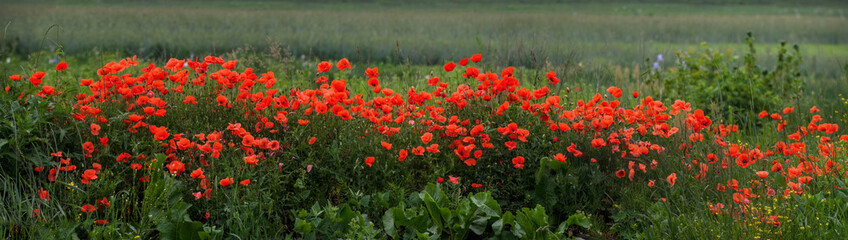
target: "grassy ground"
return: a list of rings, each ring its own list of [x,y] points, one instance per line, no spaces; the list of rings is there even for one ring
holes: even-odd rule
[[[292,2],[38,1],[0,3],[0,21],[5,22],[0,71],[0,204],[0,238],[184,239],[313,238],[482,238],[587,237],[599,239],[789,239],[844,238],[848,228],[847,166],[848,80],[844,66],[848,57],[845,4],[818,1],[802,5],[781,1],[766,5],[635,3],[498,4],[437,2],[429,4],[383,2],[320,4]],[[203,61],[206,53],[221,55],[224,61],[206,60],[210,69],[193,64],[167,66],[168,57],[186,58],[193,53]],[[126,65],[110,74],[96,74],[102,66],[139,53],[138,66]],[[483,53],[483,61],[445,71],[443,65],[475,54]],[[471,67],[493,73],[486,82],[464,77]],[[799,42],[804,61],[795,68],[790,48]],[[754,32],[756,54],[746,55],[745,35]],[[369,85],[368,68],[376,68],[381,90]],[[790,43],[783,60],[776,59],[781,39]],[[315,71],[320,60],[333,64],[328,72]],[[57,22],[60,26],[40,45],[46,29]],[[341,57],[349,58],[352,69],[338,70]],[[743,59],[755,57],[762,67],[745,66]],[[675,55],[677,51],[688,52],[685,68]],[[660,52],[666,57],[657,69],[650,66]],[[518,79],[513,88],[501,88],[510,76]],[[691,115],[703,108],[711,121]],[[36,72],[47,72],[42,82],[29,77]],[[562,81],[555,84],[546,77],[550,70]],[[266,72],[274,72],[275,84],[269,84]],[[426,81],[439,76],[443,87]],[[762,109],[776,115],[756,118]],[[328,77],[326,84],[314,82],[318,76]],[[739,124],[739,132],[729,131],[729,124]],[[69,66],[58,70],[55,58]],[[415,149],[437,146],[419,155]],[[466,147],[481,151],[460,155]],[[151,63],[167,70],[147,70]]]
[[[193,69],[184,85],[142,68],[150,65],[146,60],[104,79],[94,74],[100,64],[92,57],[62,57],[70,66],[60,72],[43,58],[35,68],[3,65],[5,71],[24,74],[20,81],[3,80],[10,94],[3,94],[2,137],[8,143],[1,146],[0,199],[8,208],[0,210],[0,235],[11,238],[61,239],[70,236],[100,239],[129,238],[154,239],[181,235],[189,239],[208,235],[213,239],[336,237],[343,238],[413,238],[418,233],[463,239],[475,236],[533,238],[527,228],[552,237],[583,236],[600,239],[679,238],[686,239],[735,237],[749,239],[842,237],[847,226],[840,219],[847,217],[844,169],[834,170],[823,163],[847,165],[844,149],[848,140],[844,130],[828,133],[819,130],[794,142],[787,136],[808,125],[810,104],[817,104],[816,96],[803,94],[804,102],[778,102],[779,107],[795,106],[795,113],[781,113],[789,123],[786,131],[774,131],[779,121],[768,117],[741,127],[739,133],[722,133],[726,120],[711,115],[710,129],[692,130],[687,123],[692,111],[666,100],[660,114],[649,114],[640,104],[659,93],[649,86],[601,74],[606,69],[556,70],[562,81],[556,84],[534,77],[548,69],[515,68],[514,75],[526,89],[493,93],[490,99],[462,94],[460,84],[484,86],[479,81],[462,77],[465,66],[446,73],[441,66],[382,64],[368,65],[354,61],[351,70],[338,71],[335,59],[330,72],[316,73],[316,61],[301,62],[293,57],[259,59],[244,52],[234,55],[238,61],[234,71],[246,73],[249,66],[258,77],[269,71],[275,72],[276,85],[252,84],[247,74],[233,74],[233,89],[214,75],[228,71],[213,63],[205,78]],[[612,146],[593,146],[595,141],[608,136],[622,140],[622,149],[644,144],[665,147],[640,156],[623,155]],[[542,120],[543,109],[558,101],[563,108],[550,108],[551,121],[573,124],[585,123],[585,130],[552,131]],[[287,98],[287,106],[261,108],[244,94],[254,92]],[[458,158],[454,145],[474,142],[482,152],[473,164]],[[379,87],[394,89],[396,95],[373,91],[367,84],[366,68],[379,67]],[[739,164],[738,148],[753,155],[756,149],[774,152],[749,166]],[[679,131],[666,136],[653,124],[672,108],[681,111],[666,122]],[[350,121],[317,110],[323,104],[359,112]],[[348,80],[341,93],[315,83],[317,76]],[[408,88],[419,92],[446,93],[417,105],[408,102]],[[526,143],[499,132],[512,123],[529,132]],[[99,79],[92,86],[112,86],[106,99],[90,96],[102,90],[81,86],[84,78]],[[796,169],[808,158],[816,158],[823,175]],[[140,122],[167,129],[166,137],[154,135],[158,128],[136,127],[131,116],[143,116]],[[504,113],[496,113],[509,94],[525,95],[527,100],[513,101]],[[612,120],[612,130],[598,126],[598,115],[622,113]],[[280,141],[279,150],[246,144],[264,139]],[[845,125],[848,121],[834,118],[834,112],[822,109],[824,122]],[[410,149],[436,143],[439,150],[417,155]],[[485,60],[468,65],[497,73],[502,72]],[[37,87],[27,76],[38,70],[48,73]],[[427,85],[421,78],[437,76],[448,88]],[[48,169],[73,164],[77,169],[61,170],[52,181]],[[39,97],[45,86],[54,86],[63,93]],[[465,133],[479,122],[486,137]],[[380,125],[365,117],[372,112],[387,119]],[[620,86],[625,93],[618,97],[606,90],[611,85]],[[551,92],[538,99],[521,93],[534,94],[543,87]],[[219,158],[210,147],[215,141],[223,141]],[[142,87],[139,95],[123,95],[130,86]],[[380,126],[398,127],[396,134],[380,133]],[[776,143],[787,142],[795,153],[782,152]],[[352,104],[333,103],[333,95],[352,100]],[[582,217],[581,225],[568,227],[572,216]],[[82,172],[95,169],[97,178],[88,180]],[[691,140],[693,131],[703,133],[704,141]],[[565,111],[582,114],[575,120],[565,118]],[[833,146],[833,155],[813,149]],[[558,152],[566,155],[565,163],[553,160]],[[399,161],[400,149],[410,152],[405,161]],[[757,176],[755,171],[769,171],[768,179]],[[430,217],[434,205],[443,217]],[[632,130],[649,126],[645,136]],[[432,142],[421,137],[424,132],[434,134]],[[84,141],[95,144],[93,150],[84,150]],[[203,86],[192,84],[195,78],[207,80]],[[586,155],[568,150],[572,143]],[[839,102],[839,111],[848,110],[848,103]],[[259,163],[247,163],[251,156],[259,156]],[[189,174],[201,168],[204,178]],[[629,165],[635,178],[624,177]],[[453,137],[455,127],[468,128]],[[468,105],[464,109],[457,106],[466,97]],[[641,93],[638,98],[630,97],[631,90]],[[517,142],[518,147],[510,150],[508,142]],[[707,154],[717,155],[719,160],[708,160]],[[185,98],[191,96],[197,101],[196,106]],[[596,104],[590,98],[608,99]],[[117,161],[125,153],[132,158]],[[166,70],[174,76],[180,69]],[[222,132],[221,140],[210,137]],[[221,104],[223,96],[232,104]],[[492,148],[481,147],[491,140]],[[456,185],[449,180],[459,175]]]

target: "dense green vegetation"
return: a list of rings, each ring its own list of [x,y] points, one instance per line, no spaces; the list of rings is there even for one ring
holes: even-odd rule
[[[212,3],[191,1],[157,4],[133,1],[117,2],[61,2],[46,1],[39,3],[5,3],[0,13],[0,21],[8,25],[4,32],[5,45],[22,55],[39,49],[44,30],[53,24],[59,24],[63,44],[67,53],[82,53],[92,51],[121,51],[126,55],[155,56],[160,58],[217,55],[248,45],[261,49],[268,45],[267,39],[280,42],[296,56],[328,58],[348,57],[365,62],[386,61],[395,63],[434,64],[446,59],[455,59],[478,52],[487,52],[499,66],[538,66],[548,61],[555,64],[574,62],[623,65],[630,68],[661,53],[673,62],[674,53],[705,42],[722,49],[744,50],[744,33],[753,31],[761,45],[760,54],[771,57],[777,54],[776,45],[781,41],[801,45],[806,56],[805,70],[812,74],[833,77],[841,73],[842,66],[839,61],[848,55],[845,45],[848,34],[837,26],[848,25],[845,16],[848,6],[841,4],[712,5],[655,3],[581,3],[493,4],[475,3],[459,4],[446,2],[433,4],[369,2],[365,3],[317,4],[296,2],[229,1]]]

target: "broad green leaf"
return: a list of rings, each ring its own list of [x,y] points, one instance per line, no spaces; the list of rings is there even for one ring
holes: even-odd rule
[[[430,195],[429,193],[423,192],[421,198],[432,220],[438,228],[439,231],[442,231],[444,228],[440,211],[436,203]]]
[[[383,217],[382,221],[384,230],[388,236],[392,237],[393,238],[399,238],[396,234],[395,227],[395,221],[394,212],[395,210],[399,210],[399,208],[395,207],[397,208],[392,208],[386,211],[386,212]]]
[[[478,235],[482,235],[485,231],[487,229],[489,217],[481,217],[473,220],[470,225],[469,228],[473,232]]]

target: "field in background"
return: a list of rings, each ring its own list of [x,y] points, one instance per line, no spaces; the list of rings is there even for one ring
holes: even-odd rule
[[[144,56],[187,57],[191,55],[219,54],[247,45],[264,48],[269,38],[289,47],[295,56],[328,58],[351,57],[367,62],[377,61],[422,64],[440,64],[447,59],[456,59],[478,52],[488,52],[499,66],[514,65],[532,66],[547,60],[555,64],[575,62],[610,64],[632,66],[645,63],[645,59],[664,53],[667,61],[674,61],[674,52],[705,42],[719,49],[739,49],[747,32],[753,32],[763,57],[774,56],[774,50],[780,41],[801,45],[805,58],[804,67],[809,73],[828,78],[842,75],[845,61],[848,57],[848,32],[838,26],[848,26],[845,4],[815,5],[746,5],[728,6],[704,4],[616,3],[517,4],[443,3],[420,5],[413,3],[355,3],[317,4],[282,2],[186,2],[166,3],[134,2],[100,3],[86,1],[66,3],[45,1],[38,3],[4,2],[0,12],[0,22],[7,26],[4,32],[5,45],[20,54],[48,48],[39,46],[45,30],[53,24],[61,25],[59,40],[69,54],[91,51],[116,50]]]

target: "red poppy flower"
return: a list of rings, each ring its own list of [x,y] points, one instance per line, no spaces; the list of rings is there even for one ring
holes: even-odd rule
[[[326,76],[321,76],[317,78],[316,79],[315,83],[327,83],[328,79]]]
[[[384,141],[381,141],[382,148],[383,146],[385,149],[390,150],[392,148],[392,144],[388,143]]]
[[[673,173],[669,175],[666,179],[671,185],[672,188],[675,185],[676,181],[677,178],[676,173]]]
[[[476,63],[480,61],[481,61],[481,59],[482,55],[480,54],[475,54],[469,59],[473,62]]]
[[[234,61],[228,61],[222,64],[222,68],[223,66],[226,70],[227,69],[231,70],[235,68],[237,61],[233,60]]]
[[[467,67],[465,73],[461,74],[466,78],[475,78],[479,76],[480,74],[480,70],[474,67]]]
[[[737,157],[736,158],[736,164],[739,166],[743,168],[746,168],[755,162],[753,160],[748,154],[741,154]]]
[[[311,137],[308,141],[308,144],[311,145],[315,143],[316,139],[315,137]]]
[[[196,105],[197,104],[196,100],[194,96],[186,96],[183,102],[183,103],[188,104]]]
[[[561,153],[559,153],[554,156],[554,159],[561,162],[565,162],[566,161],[566,157]]]
[[[767,178],[769,174],[767,171],[758,171],[757,170],[756,175],[759,177],[763,179]]]
[[[99,135],[99,131],[101,128],[98,124],[92,123],[90,126],[91,134],[97,136],[95,135]]]
[[[322,62],[318,64],[317,70],[319,73],[324,72],[325,72],[329,71],[332,66],[332,64],[326,61],[322,61]]]
[[[366,164],[370,167],[372,167],[373,162],[374,164],[375,158],[373,157],[366,157],[365,160],[364,160]]]
[[[452,62],[450,62],[444,65],[444,69],[446,72],[450,72],[454,70],[456,66],[457,65]]]
[[[431,78],[427,80],[428,84],[428,85],[435,86],[439,83],[439,77],[435,77]]]
[[[507,147],[508,150],[513,150],[517,147],[517,143],[514,141],[508,141],[503,144]]]
[[[343,58],[337,63],[337,67],[340,71],[344,71],[344,69],[351,69],[351,67],[350,63],[347,58]]]
[[[365,70],[365,74],[369,77],[371,78],[375,78],[379,76],[379,71],[377,67],[373,67],[375,68],[368,68]]]
[[[767,111],[764,110],[758,114],[759,119],[760,118],[763,118],[769,115]]]
[[[227,97],[226,97],[222,95],[218,95],[216,99],[216,100],[220,106],[227,106],[228,101]]]
[[[130,114],[128,117],[128,119],[132,122],[137,122],[143,119],[146,116],[134,114]]]
[[[37,73],[33,73],[33,74],[29,79],[31,83],[35,86],[39,85],[42,81],[43,76],[44,78],[45,73],[43,72],[35,72]]]
[[[244,157],[244,161],[246,164],[255,165],[258,161],[258,159],[256,155],[252,155]]]
[[[191,148],[192,148],[196,145],[187,138],[181,138],[181,139],[177,141],[177,145],[180,150],[185,150]]]
[[[151,133],[154,134],[154,138],[159,141],[163,141],[169,137],[171,135],[167,132],[167,128],[163,126],[159,127],[153,126],[152,125],[148,127]]]
[[[175,160],[171,162],[166,166],[168,168],[170,173],[177,175],[178,175],[182,172],[185,171],[185,166],[182,162]]]
[[[130,165],[131,169],[137,170],[140,170],[142,167],[142,165],[137,163],[133,163]]]
[[[39,196],[40,198],[45,200],[48,201],[50,200],[49,192],[45,190],[41,189],[39,189]]]
[[[429,152],[433,153],[437,153],[440,152],[439,149],[439,145],[437,144],[431,144],[426,150]]]
[[[398,162],[402,162],[407,158],[408,154],[407,150],[403,149],[402,148],[399,152]]]
[[[101,219],[99,220],[95,220],[95,224],[98,225],[105,225],[109,223],[107,219]]]
[[[460,60],[458,64],[462,66],[466,66],[468,62],[468,58],[464,58]]]
[[[337,92],[342,93],[340,92],[345,92],[346,85],[346,81],[344,80],[333,80],[331,83],[332,88]]]
[[[197,169],[191,172],[190,175],[193,179],[196,178],[204,179],[205,177],[203,170],[201,168],[197,168]]]
[[[460,179],[459,177],[455,177],[451,175],[450,177],[449,175],[449,182],[453,183],[454,184],[459,184],[459,179]]]
[[[81,206],[81,211],[86,213],[90,213],[95,211],[96,209],[93,205],[89,204],[88,204]]]
[[[591,145],[595,148],[599,148],[605,146],[606,146],[606,142],[602,139],[600,138],[596,138],[591,141]]]
[[[612,86],[607,89],[607,92],[611,94],[613,97],[618,98],[622,96],[622,90],[616,87]]]
[[[250,184],[250,179],[244,179],[246,180],[242,180],[240,183],[241,185],[246,186],[249,184]]]
[[[782,114],[788,114],[793,112],[794,110],[795,109],[791,107],[788,107],[784,108],[782,112],[784,113]]]
[[[518,156],[512,159],[512,163],[513,163],[515,168],[522,169],[524,166],[525,159],[521,156]]]
[[[219,184],[225,187],[226,187],[233,183],[233,179],[231,178],[224,178],[219,181]]]
[[[380,83],[378,79],[373,77],[372,77],[368,80],[367,84],[372,87],[377,87]]]
[[[533,95],[534,99],[539,99],[545,96],[549,93],[549,88],[546,86],[543,87],[533,91]]]
[[[625,175],[625,171],[623,170],[618,170],[616,173],[616,177],[621,178],[623,178]]]
[[[429,143],[432,140],[433,134],[429,132],[425,132],[421,137],[422,142],[425,144]]]
[[[412,153],[416,155],[423,155],[425,151],[424,147],[420,146],[416,146],[418,147],[412,149]]]
[[[110,203],[108,199],[105,197],[103,197],[103,198],[97,201],[98,207],[106,207],[106,208],[110,207]]]
[[[66,69],[67,69],[67,63],[63,61],[58,64],[57,63],[56,70],[58,71],[62,71]]]
[[[87,154],[94,152],[94,147],[93,143],[89,142],[84,142],[82,146]]]
[[[782,164],[776,162],[772,165],[771,170],[774,172],[778,172],[782,170]]]
[[[42,90],[37,93],[36,95],[42,97],[44,97],[52,95],[56,95],[57,93],[54,87],[45,85],[42,85]],[[7,93],[8,91],[8,85],[7,87]]]

